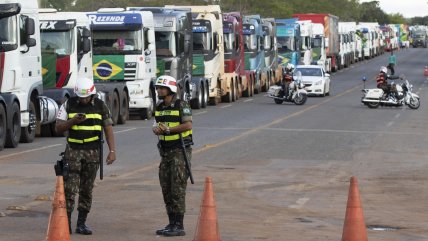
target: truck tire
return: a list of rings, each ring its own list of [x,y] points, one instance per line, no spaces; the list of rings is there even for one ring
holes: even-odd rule
[[[198,95],[190,101],[191,108],[194,109],[201,109],[202,107],[203,102],[204,88],[202,84],[199,85]]]
[[[120,107],[118,94],[115,91],[113,94],[112,105],[111,112],[113,123],[113,125],[116,125],[118,122]]]
[[[6,138],[6,113],[3,105],[1,103],[0,105],[0,151],[4,149],[5,142]]]
[[[10,118],[12,118],[12,125],[10,129],[6,131],[6,141],[5,146],[11,148],[16,148],[18,145],[20,139],[21,131],[21,126],[20,109],[18,103],[14,102],[11,109]]]
[[[147,120],[151,119],[153,115],[154,106],[153,95],[151,90],[149,93],[149,94],[151,101],[152,99],[152,104],[148,108],[144,108],[140,110],[140,118],[143,120],[147,119]]]
[[[232,98],[233,90],[233,81],[230,81],[230,85],[229,87],[230,91],[225,94],[227,95],[222,96],[222,102],[224,102],[228,103],[232,102],[233,96]]]
[[[119,117],[118,120],[118,124],[125,124],[128,118],[129,114],[129,98],[126,92],[124,92],[120,107]]]
[[[251,95],[251,91],[252,85],[251,86],[252,81],[252,78],[251,75],[249,79],[247,79],[247,87],[244,91],[243,89],[242,96],[245,97],[250,97]]]
[[[208,99],[209,99],[208,95],[209,91],[209,87],[207,82],[205,82],[201,85],[203,85],[203,91],[204,89],[203,96],[202,108],[206,108],[208,104]]]
[[[22,127],[21,130],[20,142],[23,143],[30,143],[34,141],[36,133],[36,127],[35,129],[36,121],[36,109],[33,101],[30,101],[29,106],[30,123],[28,127]],[[30,126],[34,125],[33,126],[33,127]]]

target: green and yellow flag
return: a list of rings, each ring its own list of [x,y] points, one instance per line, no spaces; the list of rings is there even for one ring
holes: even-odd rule
[[[117,55],[104,55],[102,56],[94,56],[93,60],[94,66],[93,64],[94,79],[97,80],[107,81],[108,80],[123,80],[124,78],[124,56],[120,55],[116,56]]]

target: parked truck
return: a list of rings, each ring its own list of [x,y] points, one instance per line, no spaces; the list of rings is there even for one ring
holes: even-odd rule
[[[311,20],[301,20],[303,21],[298,21],[296,22],[300,25],[301,43],[301,64],[308,65],[312,63],[312,44],[313,29],[313,25]]]
[[[229,13],[224,13],[223,18],[223,27],[224,41],[225,51],[224,55],[225,57],[224,64],[226,73],[236,73],[237,78],[238,78],[236,82],[238,86],[237,87],[238,93],[237,97],[243,96],[244,97],[249,97],[253,95],[254,78],[255,74],[250,70],[245,70],[244,44],[243,25],[243,20],[242,15],[238,12],[231,12]]]
[[[126,11],[120,8],[105,8],[88,14],[92,30],[93,58],[93,68],[95,84],[97,89],[105,94],[105,100],[112,113],[112,118],[114,123],[124,123],[128,117],[130,113],[136,113],[143,119],[149,119],[152,117],[156,101],[156,94],[154,84],[156,77],[156,57],[155,36],[153,14],[147,11]]]
[[[265,63],[264,40],[262,24],[260,15],[249,15],[244,17],[244,21],[243,30],[244,38],[245,60],[245,68],[255,72],[255,76],[254,93],[259,93],[262,91],[267,91],[269,85],[267,73],[267,69]]]
[[[411,33],[412,41],[412,47],[415,48],[419,47],[420,46],[426,48],[427,48],[428,42],[428,36],[427,30],[425,26],[418,26],[413,28]]]
[[[193,30],[193,77],[202,77],[208,79],[209,83],[209,104],[215,105],[221,101],[228,102],[232,102],[237,92],[235,83],[236,75],[235,73],[225,73],[224,64],[224,47],[223,24],[223,19],[221,10],[219,5],[195,6],[179,6],[167,5],[166,8],[190,8],[193,14],[192,28]]]
[[[350,38],[351,40],[351,32],[347,25],[343,24],[344,23],[339,22],[338,26],[339,30],[339,42],[340,42],[339,46],[340,52],[339,50],[340,62],[340,68],[346,68],[350,66],[352,62],[353,58],[353,55]]]
[[[19,142],[32,142],[36,134],[36,130],[40,125],[54,122],[58,111],[57,106],[52,99],[42,96],[43,92],[41,61],[40,36],[38,10],[38,4],[36,0],[1,0],[0,3],[0,114],[0,150],[6,145],[8,147],[16,147]]]
[[[279,65],[283,68],[289,63],[290,63],[296,66],[300,61],[300,54],[301,42],[300,35],[301,37],[300,30],[300,26],[297,22],[296,17],[291,19],[275,19],[276,26],[277,30],[278,60]]]
[[[208,100],[208,81],[204,76],[196,77],[192,77],[193,57],[193,44],[192,21],[192,16],[191,9],[172,9],[161,7],[131,7],[127,10],[150,11],[153,13],[155,24],[156,54],[157,58],[157,68],[156,72],[157,76],[166,74],[176,78],[178,85],[178,90],[180,98],[184,99],[190,102],[191,107],[195,109],[206,108]]]
[[[323,66],[325,71],[330,73],[331,71],[331,58],[327,58],[327,49],[326,40],[324,36],[324,25],[322,24],[317,23],[313,23],[312,50],[312,63],[310,64]]]
[[[315,23],[323,24],[324,29],[324,33],[323,35],[325,40],[326,48],[326,58],[330,59],[331,65],[331,71],[337,71],[339,66],[339,45],[338,22],[338,17],[330,14],[292,14],[293,18],[297,18],[300,20],[310,20]]]
[[[58,12],[54,9],[39,9],[41,38],[42,68],[44,94],[54,100],[59,107],[65,100],[74,95],[74,87],[78,79],[88,78],[93,80],[92,63],[92,56],[89,21],[85,13],[73,12]],[[55,129],[55,122],[41,126],[41,136],[57,136]]]
[[[270,81],[270,85],[276,84],[282,80],[283,71],[281,67],[278,62],[278,49],[277,38],[276,23],[274,18],[263,18],[262,20],[263,30],[265,34],[264,41],[265,60],[265,64],[268,70],[268,80]]]

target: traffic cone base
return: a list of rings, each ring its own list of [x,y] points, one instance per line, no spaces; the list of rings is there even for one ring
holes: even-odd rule
[[[361,204],[358,186],[358,182],[356,177],[351,177],[346,211],[344,224],[343,228],[342,241],[368,241],[367,235],[362,206]]]
[[[212,177],[206,177],[205,185],[205,189],[203,195],[200,213],[193,241],[221,241],[220,237],[218,223],[217,219],[216,206],[213,192],[212,181]]]
[[[46,241],[70,241],[70,237],[68,220],[66,208],[66,202],[65,198],[64,187],[63,176],[57,176],[56,188],[52,205],[52,210],[50,216],[47,233]]]

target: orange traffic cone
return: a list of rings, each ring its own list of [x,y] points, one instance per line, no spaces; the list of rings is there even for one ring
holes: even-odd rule
[[[360,198],[358,186],[358,182],[356,177],[351,177],[350,183],[350,187],[348,197],[347,207],[346,211],[344,224],[343,228],[342,241],[368,241],[362,206],[360,200]]]
[[[425,66],[424,72],[424,76],[428,77],[428,66]]]
[[[52,211],[50,215],[50,218],[47,232],[46,241],[70,241],[70,237],[68,220],[67,216],[65,195],[64,190],[64,185],[63,176],[57,176],[56,186],[56,190],[54,194],[54,199],[52,205]]]
[[[205,189],[202,200],[200,213],[199,218],[196,229],[195,235],[193,241],[221,241],[220,237],[217,219],[215,199],[214,198],[212,183],[212,177],[206,177],[205,184]]]

